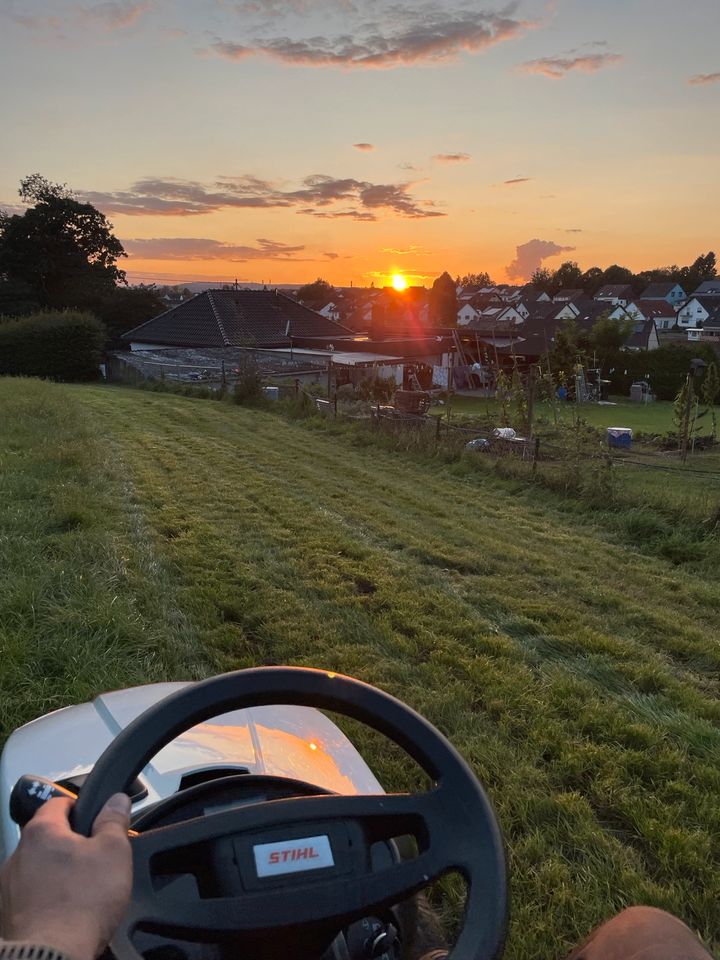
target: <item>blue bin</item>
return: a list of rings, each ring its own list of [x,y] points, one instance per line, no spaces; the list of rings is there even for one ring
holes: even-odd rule
[[[633,432],[631,428],[615,427],[611,427],[607,429],[608,446],[612,448],[630,449],[632,445]]]

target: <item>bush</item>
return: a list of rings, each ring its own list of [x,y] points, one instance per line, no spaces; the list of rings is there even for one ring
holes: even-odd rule
[[[44,311],[0,322],[0,375],[31,376],[62,381],[86,381],[99,379],[106,333],[103,325],[91,314],[74,311]]]
[[[386,378],[377,377],[363,380],[357,385],[357,395],[360,399],[371,402],[380,403],[389,403],[398,389],[398,385],[393,377]]]
[[[690,368],[690,361],[695,357],[701,358],[710,363],[717,360],[717,356],[708,344],[668,343],[653,351],[623,354],[615,370],[611,375],[611,392],[628,396],[632,382],[648,378],[655,396],[661,400],[674,400],[684,383]]]
[[[254,357],[250,354],[244,354],[241,358],[237,372],[237,379],[234,389],[234,401],[241,405],[250,405],[257,403],[263,399],[263,384],[258,365]]]

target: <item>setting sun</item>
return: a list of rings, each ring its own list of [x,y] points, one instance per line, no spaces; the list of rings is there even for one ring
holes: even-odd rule
[[[407,289],[407,281],[405,277],[400,274],[394,274],[392,277],[392,285],[395,290],[401,291]]]

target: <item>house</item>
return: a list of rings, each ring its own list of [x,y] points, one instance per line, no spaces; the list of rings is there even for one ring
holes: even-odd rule
[[[480,318],[485,326],[489,323],[494,324],[498,327],[504,327],[522,324],[525,319],[524,315],[519,311],[515,305],[509,304],[497,304],[484,309],[481,313]]]
[[[711,296],[705,296],[701,297],[692,297],[683,304],[678,311],[677,316],[677,325],[682,328],[693,328],[704,325],[718,305],[718,298]]]
[[[320,315],[336,322],[340,322],[340,307],[333,301],[327,303],[321,308],[317,310]]]
[[[614,306],[607,301],[597,300],[580,300],[566,305],[557,316],[563,319],[566,310],[571,309],[575,311],[574,321],[582,328],[588,330],[602,317],[606,317],[612,320],[618,320],[627,319],[627,313],[624,307],[620,305]]]
[[[693,292],[692,296],[695,297],[720,296],[720,277],[717,277],[712,280],[705,281]]]
[[[676,322],[676,309],[667,299],[637,299],[628,303],[626,310],[628,315],[642,319],[654,319],[658,330],[666,331],[672,329]]]
[[[458,311],[457,316],[457,322],[459,326],[465,326],[480,317],[480,313],[470,302],[466,302]]]
[[[595,300],[605,301],[617,305],[626,306],[629,301],[632,300],[635,296],[632,286],[628,284],[607,284],[600,289],[595,295]]]
[[[550,302],[551,298],[547,292],[538,290],[532,284],[528,284],[520,289],[520,299],[526,303],[537,302]]]
[[[556,293],[553,298],[553,302],[560,303],[565,303],[584,298],[585,295],[583,289],[579,288],[565,288]]]
[[[710,343],[716,350],[720,350],[720,308],[709,317],[704,325],[701,332],[701,340]],[[688,329],[688,337],[691,331]]]
[[[654,319],[645,319],[637,318],[634,330],[625,342],[624,346],[627,350],[635,352],[640,351],[649,351],[657,349],[660,345],[656,326]]]
[[[676,307],[688,298],[680,284],[669,281],[649,284],[642,293],[640,299],[653,301],[658,300],[664,300],[668,303]]]
[[[141,350],[149,346],[221,348],[251,346],[290,346],[296,339],[326,337],[344,338],[353,335],[349,329],[300,304],[276,290],[212,289],[203,292],[129,331],[121,338],[130,344],[131,350]]]

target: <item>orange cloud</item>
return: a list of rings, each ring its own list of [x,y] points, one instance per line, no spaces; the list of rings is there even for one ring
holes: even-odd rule
[[[374,144],[363,142],[353,144],[354,148],[360,151],[367,152],[373,151],[375,148]]]
[[[688,82],[692,85],[702,85],[720,82],[720,72],[708,74],[699,74],[692,77]]]
[[[461,53],[476,53],[492,45],[517,37],[533,25],[529,22],[490,12],[461,10],[453,11],[394,6],[386,12],[390,20],[404,26],[383,28],[376,23],[357,23],[353,29],[334,37],[313,36],[302,40],[281,36],[237,42],[216,38],[210,45],[209,52],[226,59],[237,61],[256,56],[265,56],[283,63],[308,67],[389,68],[455,60]]]
[[[297,212],[327,219],[345,217],[360,220],[377,220],[379,212],[388,212],[405,218],[420,219],[446,216],[430,201],[418,201],[409,192],[416,184],[406,182],[391,184],[377,184],[352,178],[338,178],[322,174],[305,177],[297,190],[283,190],[270,182],[251,176],[223,177],[210,184],[171,178],[148,178],[138,181],[128,191],[108,192],[84,192],[79,197],[108,213],[133,216],[191,216],[209,213],[225,208],[296,208]]]
[[[443,153],[434,155],[432,159],[436,162],[443,164],[453,164],[469,162],[471,160],[471,156],[466,153]]]
[[[571,71],[577,71],[587,73],[594,73],[606,67],[620,63],[624,59],[622,55],[612,53],[583,54],[575,57],[566,57],[562,56],[541,58],[524,63],[521,67],[522,72],[538,74],[553,79],[561,78]]]
[[[507,266],[506,272],[509,279],[528,280],[532,275],[542,264],[544,260],[558,255],[562,253],[574,251],[575,247],[563,246],[547,240],[534,239],[524,244],[518,245],[516,249],[516,259]]]
[[[215,260],[238,263],[254,260],[277,260],[297,262],[313,262],[307,258],[302,259],[293,255],[304,250],[304,246],[292,246],[266,239],[257,239],[257,247],[237,245],[206,238],[151,238],[147,239],[131,239],[123,242],[128,255],[145,260],[172,260],[189,261],[200,260],[204,261]]]

